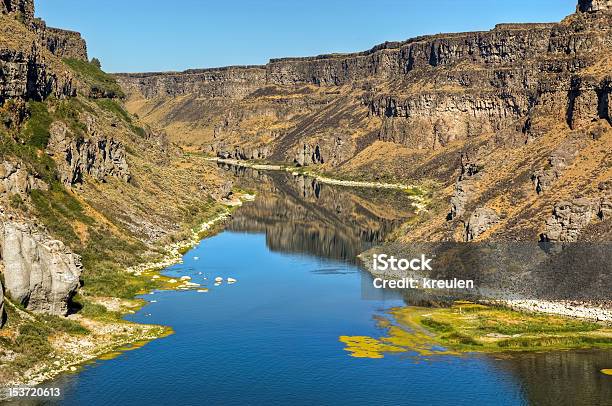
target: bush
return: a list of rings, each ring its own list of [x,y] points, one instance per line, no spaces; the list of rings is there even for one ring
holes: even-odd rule
[[[40,358],[48,354],[53,350],[48,340],[48,337],[51,331],[48,327],[33,322],[29,322],[19,326],[19,334],[15,342],[16,346],[17,352],[27,355]]]
[[[65,333],[73,335],[85,335],[91,333],[88,329],[76,321],[61,317],[52,315],[46,315],[42,317],[46,326],[55,331],[65,332]]]
[[[46,104],[42,102],[28,102],[28,110],[30,117],[26,123],[24,134],[26,137],[26,142],[27,144],[39,149],[44,149],[47,145],[50,137],[49,128],[52,122],[52,119],[48,111]]]

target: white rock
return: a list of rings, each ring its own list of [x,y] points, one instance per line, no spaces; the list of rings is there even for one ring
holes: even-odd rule
[[[179,279],[184,280],[191,280],[191,277],[189,276],[183,276]]]
[[[206,287],[205,289],[198,289],[197,292],[202,293],[207,293],[209,291]]]
[[[155,275],[151,278],[154,279],[158,279],[161,277],[159,275]]]
[[[223,279],[222,277],[216,277],[215,280],[215,282],[220,283],[224,280]]]
[[[229,284],[233,284],[233,283],[237,282],[237,280],[233,278],[227,278],[227,283]]]
[[[213,285],[215,286],[219,286],[222,284],[219,282],[217,282]]]

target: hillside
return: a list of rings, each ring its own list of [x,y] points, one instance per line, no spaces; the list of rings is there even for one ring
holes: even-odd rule
[[[33,0],[13,0],[0,3],[0,183],[0,328],[0,382],[24,383],[48,369],[54,357],[57,369],[107,348],[159,335],[163,329],[155,326],[136,326],[119,320],[124,305],[139,306],[131,300],[137,293],[163,285],[161,281],[124,272],[126,268],[137,264],[162,259],[168,244],[191,237],[193,228],[225,210],[220,201],[231,192],[231,184],[221,178],[215,168],[185,154],[168,140],[164,133],[153,130],[124,110],[121,89],[113,78],[103,72],[96,61],[88,62],[86,44],[78,33],[47,27],[43,21],[35,18]],[[107,308],[99,304],[109,302],[117,304]]]
[[[610,153],[612,142],[610,95],[612,88],[610,53],[612,45],[612,15],[610,1],[580,1],[576,12],[559,23],[527,24],[499,24],[492,31],[435,35],[382,44],[364,52],[271,60],[267,65],[155,73],[119,74],[115,76],[128,95],[126,107],[147,123],[165,129],[171,139],[186,149],[225,158],[281,162],[303,166],[341,178],[413,182],[433,190],[436,196],[421,222],[408,224],[400,240],[469,241],[487,238],[540,241],[611,240],[612,230],[610,219],[612,170]]]

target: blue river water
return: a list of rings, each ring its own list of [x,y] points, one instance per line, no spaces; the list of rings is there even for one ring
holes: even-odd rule
[[[166,274],[174,276],[191,275],[194,282],[205,282],[199,272],[209,279],[219,276],[237,278],[236,284],[211,287],[210,293],[186,292],[163,292],[147,297],[156,299],[130,320],[169,325],[176,331],[174,335],[150,343],[140,350],[128,352],[113,360],[100,362],[69,378],[64,390],[64,404],[208,404],[231,405],[258,404],[372,404],[391,405],[404,404],[455,405],[498,404],[515,405],[525,403],[519,383],[510,373],[497,368],[493,360],[483,357],[443,358],[427,360],[398,356],[387,356],[383,359],[361,359],[349,357],[338,340],[341,335],[384,335],[375,326],[371,317],[387,308],[403,304],[398,299],[382,302],[361,300],[361,271],[349,264],[305,256],[274,253],[267,248],[264,235],[225,232],[203,242],[185,256],[184,264],[170,268]]]
[[[344,335],[381,337],[385,334],[373,319],[392,307],[404,305],[405,301],[391,292],[377,300],[366,300],[362,293],[363,271],[355,264],[355,254],[384,239],[409,214],[409,203],[375,194],[324,186],[302,179],[238,173],[259,190],[258,199],[237,210],[224,232],[204,240],[184,256],[184,263],[168,268],[164,273],[174,277],[186,276],[210,289],[206,294],[195,291],[165,291],[143,296],[151,302],[128,320],[172,326],[176,333],[114,358],[85,366],[78,374],[66,375],[46,385],[62,389],[62,397],[55,402],[66,405],[481,405],[610,404],[612,385],[598,370],[612,361],[610,353],[588,353],[533,354],[501,358],[481,355],[422,357],[415,354],[385,355],[383,359],[352,358],[338,339]],[[214,277],[235,278],[237,283],[214,286]],[[399,208],[386,205],[398,201]]]

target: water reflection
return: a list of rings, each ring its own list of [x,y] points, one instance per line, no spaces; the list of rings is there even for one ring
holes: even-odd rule
[[[501,361],[501,368],[509,371],[517,377],[523,386],[523,391],[530,404],[535,405],[577,406],[582,405],[612,405],[612,378],[603,374],[599,371],[612,365],[612,351],[569,351],[563,352],[513,355],[509,359]]]
[[[384,241],[392,231],[414,213],[410,197],[401,191],[385,191],[370,189],[358,189],[322,184],[315,179],[299,175],[294,175],[284,172],[264,172],[248,168],[227,165],[223,167],[235,175],[235,182],[238,187],[258,191],[258,198],[237,211],[228,226],[229,230],[235,231],[265,233],[268,246],[272,251],[306,254],[332,259],[338,259],[354,262],[357,255],[367,249]]]

